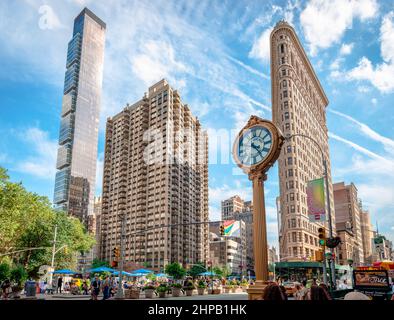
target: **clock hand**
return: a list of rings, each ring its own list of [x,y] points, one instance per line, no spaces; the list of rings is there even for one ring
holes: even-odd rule
[[[253,143],[251,145],[252,149],[253,148],[259,153],[262,158],[263,156],[261,152],[260,148]]]

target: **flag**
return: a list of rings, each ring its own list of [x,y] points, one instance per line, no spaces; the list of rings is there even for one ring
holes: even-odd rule
[[[307,185],[307,198],[308,210],[309,220],[312,222],[318,222],[326,220],[325,198],[324,185],[324,179],[320,178],[315,180],[309,181]]]
[[[239,237],[240,237],[240,221],[234,220],[225,220],[223,224],[224,226],[224,236]]]

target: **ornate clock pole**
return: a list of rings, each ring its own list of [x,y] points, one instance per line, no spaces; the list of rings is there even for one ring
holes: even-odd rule
[[[255,270],[256,280],[255,284],[248,289],[248,295],[250,300],[261,298],[265,285],[268,280],[268,252],[264,190],[264,182],[267,178],[266,173],[280,155],[281,148],[284,142],[284,138],[278,128],[270,121],[262,119],[256,116],[251,116],[247,124],[240,132],[236,138],[233,148],[233,156],[237,164],[249,177],[253,184],[253,225]]]

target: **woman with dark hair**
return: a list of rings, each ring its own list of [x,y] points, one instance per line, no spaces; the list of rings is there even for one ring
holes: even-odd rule
[[[328,288],[326,284],[322,283],[318,286],[321,287],[323,290],[324,294],[327,298],[327,300],[332,300],[331,296],[330,296]]]
[[[286,300],[285,299],[281,290],[279,286],[275,283],[271,283],[264,289],[263,296],[262,295],[263,300],[280,301]]]
[[[310,289],[309,300],[316,301],[322,301],[331,300],[331,299],[326,291],[322,286],[312,285]]]

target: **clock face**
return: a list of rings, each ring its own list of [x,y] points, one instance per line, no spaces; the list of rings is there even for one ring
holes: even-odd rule
[[[262,126],[255,126],[243,132],[239,140],[238,145],[237,155],[239,160],[243,165],[248,166],[256,165],[262,162],[266,158],[270,151],[272,147],[272,135],[270,131],[266,127]]]

